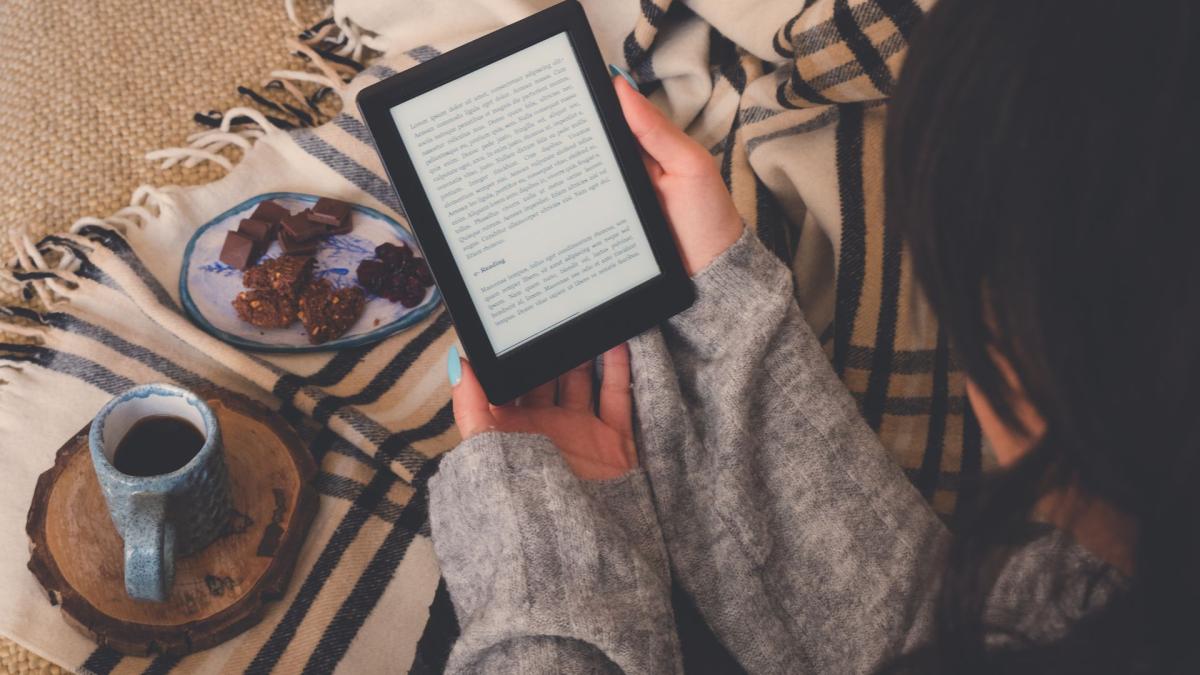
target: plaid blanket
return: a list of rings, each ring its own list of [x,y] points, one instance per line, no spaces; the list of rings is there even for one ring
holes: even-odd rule
[[[70,668],[88,672],[356,672],[441,670],[457,629],[430,544],[424,488],[442,453],[456,444],[443,361],[455,337],[448,315],[440,309],[419,325],[377,344],[327,354],[282,356],[245,353],[214,339],[188,321],[178,307],[177,281],[184,244],[197,226],[247,197],[276,190],[335,195],[404,218],[353,105],[320,126],[279,122],[279,104],[256,108],[227,112],[251,147],[227,178],[195,189],[140,189],[129,208],[108,219],[86,219],[69,232],[26,245],[10,271],[39,309],[11,306],[0,312],[0,328],[29,339],[0,342],[0,472],[9,486],[0,499],[0,633]],[[947,342],[921,298],[900,240],[883,225],[881,142],[886,97],[895,80],[908,38],[930,0],[693,0],[583,1],[607,59],[628,67],[654,102],[711,151],[744,219],[795,272],[798,299],[866,418],[927,498],[944,514],[952,514],[957,492],[971,489],[986,456]],[[320,509],[284,598],[271,606],[261,623],[228,643],[189,657],[132,658],[98,647],[68,628],[25,569],[24,516],[36,476],[51,465],[53,452],[114,394],[147,380],[222,387],[253,397],[279,410],[298,427],[319,462]],[[338,0],[331,20],[384,54],[349,82],[326,80],[348,103],[360,88],[550,3],[544,1],[469,0],[453,3],[386,3]]]

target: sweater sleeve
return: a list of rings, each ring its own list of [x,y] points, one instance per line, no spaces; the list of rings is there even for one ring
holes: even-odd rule
[[[448,454],[430,483],[430,515],[434,546],[462,631],[450,657],[448,672],[594,673],[599,672],[649,673],[680,672],[681,665],[670,600],[670,582],[665,550],[644,473],[638,469],[616,480],[597,482],[576,479],[548,438],[538,435],[489,432],[467,440]]]
[[[884,450],[834,371],[794,300],[790,273],[748,231],[694,280],[698,297],[692,308],[631,343],[640,456],[650,481],[673,570],[719,638],[750,672],[867,672],[928,636],[930,579],[939,566],[947,535],[940,521]]]

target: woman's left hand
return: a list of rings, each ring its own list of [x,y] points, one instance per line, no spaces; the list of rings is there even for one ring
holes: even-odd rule
[[[464,440],[488,430],[544,434],[561,450],[568,465],[580,479],[599,480],[618,478],[637,466],[637,456],[633,438],[629,347],[623,344],[605,353],[598,405],[593,400],[592,363],[586,363],[535,389],[512,403],[501,406],[490,405],[468,361],[461,359],[461,378],[452,391],[454,416]]]

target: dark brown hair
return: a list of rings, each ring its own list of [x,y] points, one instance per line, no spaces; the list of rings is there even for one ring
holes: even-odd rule
[[[1007,425],[1019,430],[1008,388],[989,351],[994,350],[1012,363],[1027,398],[1047,422],[1047,433],[1018,464],[993,475],[957,529],[938,609],[938,640],[916,662],[922,672],[990,672],[1018,668],[1024,672],[1167,672],[1200,670],[1196,614],[1200,601],[1200,201],[1200,8],[1191,0],[940,0],[916,31],[890,108],[886,147],[887,226],[904,232],[918,278],[953,344],[957,360]],[[998,629],[983,620],[984,601],[1007,552],[1022,541],[1033,505],[1046,491],[1070,485],[1121,510],[1135,522],[1134,570],[1128,589],[1053,645],[1016,642],[1015,648],[990,649],[984,638]]]

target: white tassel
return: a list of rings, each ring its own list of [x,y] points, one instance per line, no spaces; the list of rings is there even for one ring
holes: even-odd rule
[[[157,187],[144,184],[135,188],[131,196],[129,205],[120,209],[107,218],[85,217],[78,219],[68,231],[73,234],[77,234],[86,226],[95,226],[116,231],[124,235],[131,227],[141,229],[160,218],[164,209],[175,209],[177,205],[173,194],[179,189],[175,186]]]
[[[286,41],[287,46],[293,50],[301,52],[309,58],[311,64],[317,68],[327,77],[340,83],[344,86],[339,73],[321,56],[309,46],[293,38],[288,38]]]
[[[147,184],[136,187],[131,196],[130,206],[139,206],[144,205],[159,213],[165,208],[174,209],[178,206],[174,196],[181,189],[177,186],[171,185],[157,187]]]
[[[238,106],[228,109],[225,113],[219,128],[222,131],[229,132],[233,124],[233,120],[239,117],[247,117],[256,123],[261,131],[266,135],[274,134],[278,131],[273,124],[271,124],[265,115],[257,109],[242,106]]]
[[[41,251],[28,236],[22,235],[21,240],[21,246],[18,250],[18,257],[22,251],[29,257],[22,261],[24,267],[32,271],[54,272],[55,277],[31,281],[45,307],[51,307],[63,301],[79,283],[81,279],[73,273],[61,269],[61,265],[57,268],[51,267],[43,256]]]
[[[130,203],[131,205],[120,209],[114,214],[114,218],[118,217],[123,218],[129,216],[140,219],[137,223],[142,226],[156,219],[157,215],[152,213],[146,207]]]
[[[141,224],[138,220],[114,214],[105,219],[104,219],[106,223],[119,225],[122,233],[126,232],[131,228],[140,228]]]
[[[386,46],[376,36],[362,30],[358,27],[346,16],[339,10],[339,6],[335,4],[327,14],[332,16],[335,24],[346,39],[348,43],[336,52],[341,56],[348,56],[361,63],[364,49],[368,48],[378,52],[386,52]]]
[[[167,148],[148,152],[144,157],[148,160],[165,160],[160,164],[160,168],[166,170],[183,160],[189,160],[185,165],[189,167],[197,165],[200,160],[206,160],[217,164],[228,170],[232,170],[233,165],[231,161],[224,157],[211,151],[188,147],[179,147],[175,148]],[[198,160],[193,163],[193,159]]]
[[[189,144],[199,142],[203,148],[216,141],[221,140],[245,149],[250,149],[252,141],[264,137],[265,133],[257,129],[244,129],[236,131],[222,131],[219,127],[190,134],[186,139]]]
[[[39,249],[34,244],[30,238],[26,235],[22,235],[21,242],[23,248],[39,270],[49,270],[50,266],[46,262]]]
[[[346,44],[336,52],[341,56],[348,56],[356,61],[361,61],[364,48],[369,47],[382,52],[372,42],[371,38],[358,29],[339,9],[336,3],[332,8],[332,15],[335,24],[346,39]]]
[[[68,231],[73,234],[78,234],[84,228],[90,226],[99,227],[107,229],[114,229],[104,219],[88,216],[80,218],[74,222]]]
[[[288,79],[296,81],[309,82],[319,84],[331,88],[340,94],[346,85],[339,78],[331,79],[321,75],[305,72],[285,70],[274,70],[269,73],[270,77],[278,79]]]
[[[160,168],[166,170],[182,162],[184,167],[191,168],[204,161],[210,161],[231,172],[233,166],[233,161],[217,153],[229,146],[236,146],[244,152],[249,150],[256,141],[274,132],[275,128],[261,112],[255,109],[238,106],[225,111],[219,128],[201,131],[187,136],[188,146],[161,149],[148,152],[144,157],[151,161],[161,160]],[[232,131],[233,120],[239,117],[249,118],[259,128],[246,128]]]
[[[66,246],[51,244],[47,244],[48,247],[60,252],[61,256],[57,268],[61,273],[69,273],[74,275],[82,265],[82,260],[78,258],[74,249]]]
[[[250,138],[234,132],[223,132],[218,129],[214,129],[191,141],[197,148],[218,150],[228,146],[236,146],[244,151],[249,150],[252,145]]]
[[[187,146],[158,149],[147,153],[145,159],[159,162],[162,169],[168,169],[178,164],[190,169],[205,161],[212,162],[231,172],[234,162],[220,153],[227,147],[236,146],[244,152],[249,150],[258,139],[278,131],[260,110],[246,107],[235,107],[224,112],[219,129],[206,130],[187,136]],[[326,26],[314,37],[305,42],[292,38],[287,39],[286,44],[291,50],[307,57],[309,66],[320,72],[292,70],[274,70],[269,73],[269,77],[279,81],[286,92],[298,101],[301,106],[307,106],[307,100],[295,83],[306,82],[329,88],[340,95],[344,93],[347,85],[340,70],[354,71],[341,64],[332,64],[315,51],[310,45],[329,35],[335,25],[346,39],[346,43],[337,52],[342,55],[353,54],[354,59],[360,59],[363,47],[361,33],[344,17],[338,18],[330,7],[325,16],[334,18],[334,25]],[[257,128],[232,129],[233,119],[247,117],[257,124]],[[285,9],[290,20],[299,25],[293,0],[285,0]]]
[[[30,242],[30,248],[36,249],[29,240],[28,236],[24,235],[18,236],[15,232],[10,234],[10,240],[16,250],[17,259],[21,268],[29,272],[42,271],[34,260],[29,255],[29,249],[25,247],[26,242]],[[35,290],[44,307],[50,307],[54,305],[54,300],[42,280],[31,280],[24,283]],[[37,258],[41,259],[40,253]]]

